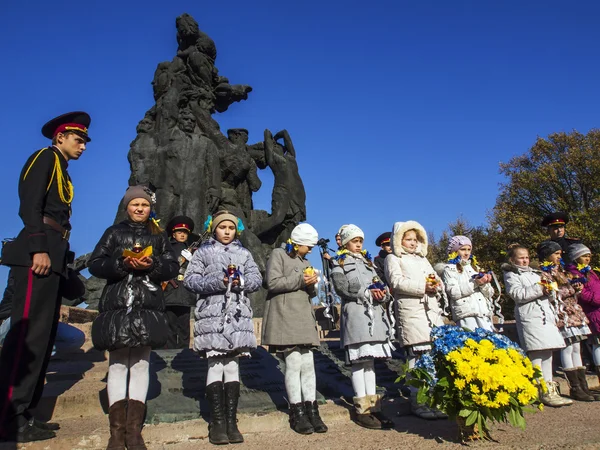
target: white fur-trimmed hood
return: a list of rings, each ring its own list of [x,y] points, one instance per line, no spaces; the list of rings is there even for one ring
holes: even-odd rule
[[[424,257],[427,255],[428,245],[428,241],[426,231],[422,225],[415,221],[410,220],[405,222],[396,222],[393,227],[391,238],[391,245],[393,254],[399,257],[403,254],[407,253],[402,247],[401,242],[405,233],[410,230],[415,230],[417,234],[417,238],[419,242],[419,246],[417,248],[416,253]]]

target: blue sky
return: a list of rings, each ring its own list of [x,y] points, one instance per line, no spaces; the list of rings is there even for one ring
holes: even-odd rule
[[[597,54],[600,31],[597,25],[600,8],[598,2],[526,1],[481,2],[329,1],[280,2],[119,1],[80,2],[7,0],[0,5],[0,53],[4,62],[0,77],[3,93],[0,105],[0,131],[4,139],[0,177],[3,204],[0,237],[16,236],[22,225],[18,216],[17,177],[28,154],[48,144],[38,130],[47,119],[67,111],[82,109],[92,114],[92,141],[83,157],[69,167],[75,186],[72,247],[78,254],[90,251],[112,221],[129,176],[127,154],[137,123],[153,103],[151,83],[157,63],[172,59],[176,52],[175,17],[186,11],[195,17],[201,28],[215,40],[218,49],[217,68],[233,83],[250,84],[254,89],[247,101],[233,105],[228,112],[214,116],[223,128],[246,127],[252,143],[261,140],[264,129],[288,129],[294,141],[307,193],[308,221],[330,239],[342,223],[355,223],[364,229],[368,246],[374,254],[374,238],[397,221],[415,219],[439,235],[459,214],[476,226],[485,222],[487,212],[494,205],[499,183],[498,163],[528,150],[538,136],[575,129],[585,132],[598,125],[600,64]],[[269,210],[272,178],[263,171],[264,186],[255,197],[255,207]],[[0,283],[6,278],[7,268],[0,268]]]

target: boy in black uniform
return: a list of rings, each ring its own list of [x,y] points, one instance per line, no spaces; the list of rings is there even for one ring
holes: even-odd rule
[[[194,228],[194,223],[191,218],[184,216],[177,216],[170,221],[167,225],[167,232],[170,237],[170,241],[176,255],[179,259],[180,269],[178,277],[165,283],[164,288],[164,294],[166,309],[170,330],[168,339],[165,348],[171,349],[182,348],[189,348],[190,336],[190,308],[196,304],[196,295],[186,289],[183,285],[183,278],[194,249],[190,249],[190,244],[188,240]]]
[[[20,200],[19,214],[24,224],[24,228],[15,240],[6,244],[2,251],[2,264],[9,266],[14,277],[14,294],[11,315],[11,328],[6,338],[0,357],[0,436],[5,440],[24,442],[53,438],[58,425],[40,422],[32,417],[31,412],[37,406],[42,394],[47,366],[51,353],[58,323],[61,300],[60,288],[66,281],[69,247],[71,204],[73,197],[73,186],[67,170],[69,160],[78,160],[90,140],[87,133],[91,118],[86,112],[73,112],[58,117],[45,124],[42,129],[42,135],[52,140],[52,146],[38,151],[29,157],[20,174],[18,191]]]
[[[569,221],[569,218],[567,214],[563,212],[555,212],[545,216],[542,221],[541,225],[546,228],[550,239],[560,245],[563,252],[562,257],[566,265],[570,263],[567,257],[567,251],[569,246],[576,243],[583,243],[580,239],[568,237],[565,235],[566,231],[566,225]]]
[[[381,247],[379,253],[374,259],[374,263],[376,272],[380,279],[387,284],[387,281],[385,277],[385,272],[384,265],[385,259],[392,251],[390,241],[391,236],[391,232],[384,232],[377,238],[375,242],[377,247]]]

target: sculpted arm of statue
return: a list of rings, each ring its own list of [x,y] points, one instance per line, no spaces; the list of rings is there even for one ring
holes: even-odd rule
[[[274,137],[275,140],[279,140],[277,139],[283,138],[285,148],[287,153],[291,156],[295,158],[296,154],[295,149],[290,136],[287,130],[283,130],[279,131]]]
[[[247,178],[249,188],[252,192],[256,192],[261,188],[262,183],[257,173],[257,167],[256,163],[252,158],[251,163],[251,168],[248,173]]]
[[[274,151],[274,140],[271,132],[266,128],[264,132],[265,156],[266,162],[269,167],[273,167]]]
[[[265,169],[267,166],[265,158],[265,147],[264,142],[260,142],[246,147],[250,155],[260,169]]]

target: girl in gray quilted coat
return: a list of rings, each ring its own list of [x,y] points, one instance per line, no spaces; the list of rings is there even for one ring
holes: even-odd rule
[[[246,294],[258,290],[262,283],[261,274],[249,251],[243,247],[237,237],[243,226],[237,217],[226,211],[220,211],[209,220],[208,230],[213,232],[213,236],[202,244],[194,255],[184,276],[184,286],[197,294],[197,302],[195,312],[196,321],[194,327],[194,350],[208,357],[208,368],[206,393],[211,409],[209,429],[209,439],[212,444],[243,443],[243,437],[237,427],[236,415],[240,389],[238,356],[246,356],[257,346],[253,325],[250,301]]]
[[[290,406],[290,426],[299,434],[323,433],[327,431],[327,427],[320,418],[316,398],[316,379],[312,349],[320,346],[314,311],[311,299],[317,295],[316,288],[318,275],[305,257],[318,242],[318,233],[309,223],[298,224],[292,231],[290,239],[284,248],[273,249],[267,265],[266,280],[268,291],[263,320],[263,330],[262,345],[268,345],[270,351],[280,353],[285,360],[285,384]]]
[[[355,225],[350,224],[341,229],[340,234],[343,249],[337,253],[331,277],[336,292],[342,299],[342,325],[343,344],[352,365],[352,380],[355,396],[353,400],[356,412],[353,418],[358,425],[373,429],[392,428],[394,423],[381,413],[381,396],[376,393],[376,381],[374,367],[374,358],[391,359],[393,331],[384,306],[392,299],[388,289],[383,285],[377,275],[369,254],[362,247],[364,239],[364,232]]]

